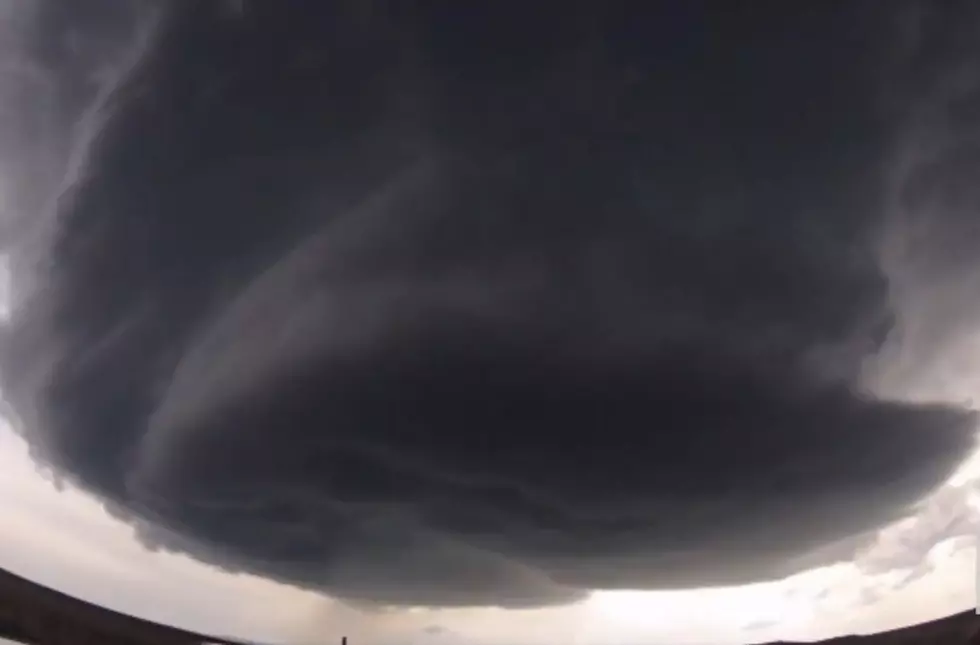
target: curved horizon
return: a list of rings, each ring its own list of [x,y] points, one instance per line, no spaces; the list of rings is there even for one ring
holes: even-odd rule
[[[314,645],[338,630],[356,645],[737,644],[879,632],[973,607],[980,514],[980,198],[980,6],[967,0],[829,0],[804,8],[774,0],[749,7],[718,0],[626,6],[582,0],[561,8],[523,3],[280,2],[276,0],[7,0],[0,13],[0,566],[97,606],[209,633],[227,628],[265,643]]]

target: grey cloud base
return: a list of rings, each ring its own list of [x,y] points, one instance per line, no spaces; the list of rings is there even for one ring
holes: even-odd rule
[[[358,601],[381,604],[530,606],[572,602],[595,588],[676,588],[744,583],[778,577],[845,555],[826,546],[855,540],[901,514],[943,482],[974,445],[975,413],[962,407],[880,399],[862,383],[862,367],[895,332],[898,309],[875,251],[886,219],[879,176],[897,130],[878,110],[878,54],[888,36],[872,3],[830,3],[805,18],[775,5],[761,16],[708,3],[675,13],[646,8],[641,23],[670,25],[654,38],[631,17],[582,3],[591,30],[571,18],[507,8],[355,11],[346,4],[256,3],[240,17],[178,2],[144,61],[102,108],[107,116],[78,180],[62,197],[41,283],[15,317],[2,351],[2,384],[37,455],[135,523],[148,544]],[[676,31],[701,47],[737,48],[743,57],[705,60],[670,36]],[[857,35],[830,51],[821,44],[844,23]]]

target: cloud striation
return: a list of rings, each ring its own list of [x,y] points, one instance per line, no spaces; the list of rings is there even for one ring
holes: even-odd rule
[[[37,457],[139,527],[145,543],[368,604],[530,606],[572,602],[595,588],[683,588],[767,580],[847,556],[841,548],[899,516],[943,482],[974,445],[973,411],[944,401],[912,402],[876,393],[864,369],[894,337],[903,315],[880,251],[896,225],[888,171],[910,110],[894,106],[907,53],[896,44],[900,3],[822,2],[802,10],[782,3],[645,3],[633,13],[600,2],[573,2],[558,15],[535,3],[286,2],[173,3],[135,67],[101,99],[78,169],[51,203],[49,231],[26,278],[2,347],[2,386]],[[975,255],[948,256],[935,244],[918,252],[967,265]],[[935,230],[955,232],[966,221],[952,216]]]

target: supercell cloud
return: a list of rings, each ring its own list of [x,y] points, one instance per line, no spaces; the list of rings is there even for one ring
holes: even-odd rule
[[[908,160],[910,134],[951,95],[928,81],[971,54],[963,27],[969,7],[927,14],[908,3],[826,2],[803,9],[783,3],[644,3],[634,14],[594,2],[576,2],[557,15],[534,3],[269,2],[176,2],[140,47],[139,62],[81,109],[86,88],[65,90],[62,102],[75,165],[31,214],[33,242],[13,251],[18,301],[3,343],[2,386],[38,459],[100,497],[150,544],[361,602],[388,604],[527,606],[571,602],[594,588],[672,588],[749,583],[848,557],[863,536],[899,516],[943,482],[974,445],[975,415],[957,402],[904,398],[884,384],[888,356],[926,351],[971,321],[961,281],[977,274],[975,145],[945,144],[920,168]],[[38,16],[49,55],[77,22],[82,33],[131,29],[132,20],[106,0],[87,13]],[[976,90],[953,84],[968,99],[946,140],[976,128]],[[70,55],[41,60],[52,83],[68,84]],[[928,293],[944,320],[930,320],[919,296]],[[923,210],[956,190],[957,208]],[[939,293],[957,293],[958,306],[942,308]],[[916,241],[910,255],[895,249],[899,239]]]

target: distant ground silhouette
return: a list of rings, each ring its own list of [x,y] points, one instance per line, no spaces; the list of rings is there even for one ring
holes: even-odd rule
[[[0,568],[0,645],[7,639],[35,645],[124,645],[129,644],[168,645],[198,645],[204,643],[227,645],[246,645],[239,642],[180,629],[136,618],[89,603],[35,583]],[[819,641],[831,645],[980,645],[980,617],[973,610],[942,619],[905,628],[867,636],[849,636]],[[782,645],[794,645],[781,640]]]
[[[867,636],[848,636],[820,641],[829,645],[980,645],[980,617],[972,610],[938,620],[905,628]]]
[[[43,586],[0,568],[0,638],[36,645],[117,645],[136,644],[159,645],[197,645],[204,642],[225,645],[240,645],[234,641],[180,629],[140,619],[95,605]]]

